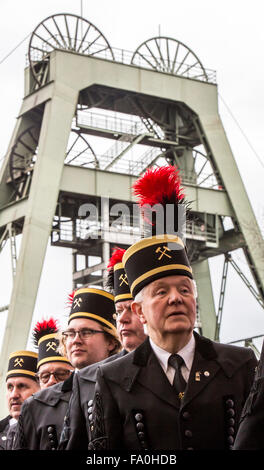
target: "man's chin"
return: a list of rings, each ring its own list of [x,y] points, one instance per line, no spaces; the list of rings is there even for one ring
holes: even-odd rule
[[[122,345],[125,350],[130,351],[134,350],[139,344],[137,344],[135,338],[134,339],[130,337],[126,337],[128,338],[123,338]]]
[[[167,333],[169,334],[182,335],[188,335],[192,333],[193,329],[190,325],[191,324],[186,324],[186,322],[180,322],[174,325],[171,325],[171,327],[167,329]]]
[[[11,417],[17,420],[19,418],[20,412],[20,410],[21,406],[18,411],[18,409],[14,410],[11,409],[10,413]]]
[[[81,360],[72,361],[72,363],[73,367],[77,369],[81,369],[87,366],[87,365],[91,365],[88,363],[90,362],[86,360],[88,359],[83,360],[79,359]]]

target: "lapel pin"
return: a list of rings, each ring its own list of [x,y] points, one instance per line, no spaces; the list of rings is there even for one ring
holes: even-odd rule
[[[209,371],[205,371],[204,374],[204,376],[209,377],[210,375]]]
[[[195,381],[200,381],[200,377],[201,373],[202,372],[198,371],[195,373]]]

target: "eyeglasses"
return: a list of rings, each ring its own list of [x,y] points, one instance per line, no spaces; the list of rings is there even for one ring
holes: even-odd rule
[[[73,330],[75,329],[70,330],[70,329],[63,332],[62,331],[62,335],[67,339],[65,340],[73,340],[78,333],[80,338],[81,339],[85,340],[98,333],[102,333],[104,334],[105,332],[101,330],[97,330],[86,328],[85,328],[78,330]]]
[[[36,375],[42,383],[46,383],[50,380],[50,376],[52,376],[53,375],[56,381],[59,382],[66,380],[70,375],[72,372],[71,370],[65,369],[59,369],[54,372],[47,372],[37,373]]]

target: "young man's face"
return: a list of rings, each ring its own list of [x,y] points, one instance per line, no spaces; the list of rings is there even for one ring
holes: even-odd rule
[[[131,308],[132,300],[127,301],[121,301],[116,304],[116,311],[117,317],[116,321],[117,325],[117,329],[123,348],[130,352],[140,345],[147,337],[144,331],[143,325],[140,320],[136,314],[132,312]]]
[[[142,302],[135,305],[134,310],[138,315],[142,323],[146,323],[147,325],[149,336],[157,342],[157,338],[166,338],[166,336],[173,334],[182,334],[186,336],[190,335],[194,327],[196,315],[196,303],[193,282],[186,276],[175,275],[173,276],[168,276],[152,282],[145,288]]]
[[[29,397],[34,393],[39,390],[39,384],[35,380],[21,376],[22,377],[12,377],[8,378],[6,383],[7,395],[6,393],[7,399],[9,412],[12,417],[18,419],[21,409],[22,403]]]
[[[115,341],[109,338],[104,334],[102,326],[99,322],[90,319],[78,318],[70,321],[67,330],[70,330],[76,333],[73,338],[68,338],[65,343],[68,358],[72,365],[77,368],[80,369],[87,366],[102,360],[108,357],[115,346]],[[87,329],[99,331],[102,333],[96,333],[86,338],[84,338],[82,334],[77,334],[78,331]]]

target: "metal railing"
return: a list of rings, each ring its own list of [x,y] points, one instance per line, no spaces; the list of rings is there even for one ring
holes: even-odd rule
[[[114,221],[107,226],[99,215],[98,220],[77,219],[76,221],[69,221],[61,219],[55,220],[52,232],[52,241],[56,243],[57,242],[62,241],[66,242],[83,241],[91,239],[97,239],[104,238],[104,234],[112,233],[141,238],[143,237],[143,227],[140,226],[138,219],[134,221],[134,226],[124,217],[123,223]],[[186,231],[185,235],[186,239],[194,239],[208,244],[218,246],[218,237],[217,230],[210,227],[206,227],[206,224],[202,225],[198,225],[195,221],[187,221],[186,226]]]
[[[141,120],[129,119],[123,118],[118,116],[103,114],[98,113],[85,110],[86,111],[78,111],[76,121],[76,125],[81,128],[82,127],[88,127],[106,130],[112,131],[118,133],[129,134],[127,135],[135,136],[140,134],[146,132],[146,128],[143,124]]]
[[[186,224],[186,238],[198,240],[203,241],[207,244],[213,245],[216,246],[218,245],[218,237],[217,230],[210,227],[210,229],[205,226],[207,225],[199,225],[197,224],[193,221],[187,221]]]
[[[87,41],[87,55],[90,56],[124,64],[138,67],[144,69],[156,70],[152,67],[146,65],[147,63],[146,59],[151,61],[152,57],[147,55],[142,58],[137,54],[137,61],[136,65],[132,64],[131,62],[134,52],[118,48],[105,48],[105,45],[98,44],[89,46]],[[216,84],[216,71],[211,69],[204,68],[205,74],[201,73],[202,69],[199,67],[192,66],[186,63],[184,77],[210,83]],[[44,42],[39,51],[31,52],[31,62],[38,62],[46,59],[50,52]],[[164,70],[156,69],[161,73],[165,73],[177,76],[182,76],[170,70],[169,64],[166,58],[162,59]],[[26,65],[29,65],[28,53],[26,56]],[[75,53],[77,52],[69,48],[69,52]],[[175,61],[175,66],[182,65]],[[78,40],[75,48],[78,50]],[[67,50],[64,46],[60,50]],[[58,49],[55,46],[54,49]]]

